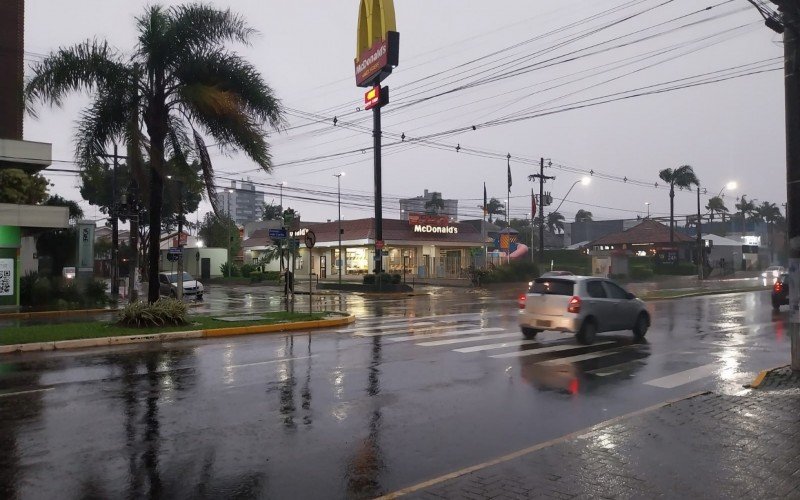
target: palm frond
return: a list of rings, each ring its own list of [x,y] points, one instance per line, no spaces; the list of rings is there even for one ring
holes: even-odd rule
[[[216,216],[220,216],[219,202],[214,181],[214,176],[213,167],[204,141],[201,135],[195,129],[193,133],[199,159],[209,201]]]
[[[178,54],[187,54],[220,46],[230,42],[237,42],[249,45],[251,38],[258,32],[247,25],[243,16],[232,13],[229,9],[223,10],[216,9],[210,6],[197,3],[172,7],[169,11],[170,25],[168,36],[174,43],[172,50]]]
[[[96,88],[112,89],[124,86],[127,79],[127,68],[119,59],[117,54],[105,41],[90,40],[68,47],[62,48],[46,57],[32,67],[33,75],[25,87],[25,97],[29,113],[36,114],[32,103],[39,102],[51,105],[61,106],[66,95],[74,91],[86,91]]]
[[[98,92],[89,106],[81,111],[76,127],[75,138],[75,156],[79,166],[85,167],[91,164],[98,156],[106,153],[107,146],[113,142],[121,142],[125,135],[125,131],[129,121],[129,109],[124,93],[104,92]]]
[[[673,180],[673,171],[671,168],[667,168],[662,170],[659,172],[659,178],[665,182],[671,184],[672,184]]]
[[[243,108],[236,94],[213,87],[197,84],[181,88],[182,107],[192,120],[203,127],[207,133],[212,136],[223,150],[227,148],[241,150],[267,172],[271,172],[271,157],[268,146],[264,138],[263,130],[251,118]]]
[[[175,71],[176,78],[184,85],[202,84],[235,94],[240,105],[253,120],[267,124],[276,131],[285,128],[284,114],[282,105],[256,68],[237,55],[218,50],[199,53],[194,53],[189,57],[181,61]]]

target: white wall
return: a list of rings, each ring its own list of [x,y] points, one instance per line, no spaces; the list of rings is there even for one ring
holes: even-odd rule
[[[219,277],[223,275],[219,267],[227,261],[227,249],[221,248],[183,248],[184,264],[184,271],[199,279],[201,275],[201,261],[197,259],[198,252],[201,260],[205,258],[210,258],[210,273],[211,277]],[[178,262],[171,262],[166,259],[167,250],[161,250],[160,270],[165,271],[177,271]]]
[[[38,259],[35,258],[36,252],[36,240],[34,236],[24,236],[21,238],[20,257],[20,263],[21,267],[20,269],[21,277],[31,272],[38,272]]]

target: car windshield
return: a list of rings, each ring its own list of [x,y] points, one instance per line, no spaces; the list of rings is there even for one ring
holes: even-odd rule
[[[534,281],[530,289],[530,293],[535,293],[549,295],[573,295],[574,285],[574,281],[554,279],[539,278]]]
[[[176,283],[178,280],[179,275],[176,273],[171,275],[167,275],[167,277],[170,283]],[[195,279],[188,273],[184,272],[183,275],[183,280],[184,282],[188,281],[192,281]]]

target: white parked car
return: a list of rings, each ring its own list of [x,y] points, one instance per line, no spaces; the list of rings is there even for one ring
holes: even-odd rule
[[[160,294],[174,298],[177,297],[178,283],[179,274],[176,272],[160,272],[159,276]],[[184,271],[183,276],[183,296],[187,298],[195,298],[200,301],[203,297],[204,289],[203,284],[196,280],[188,273]]]
[[[528,292],[519,298],[519,322],[523,335],[527,338],[534,338],[540,331],[551,330],[575,334],[578,341],[585,344],[593,343],[596,333],[609,331],[632,330],[637,340],[644,337],[650,325],[651,319],[644,302],[639,299],[614,282],[603,278],[583,276],[557,276],[555,277],[540,277],[530,283]]]
[[[761,274],[762,278],[778,278],[780,275],[785,273],[787,271],[781,266],[770,266],[764,270]]]

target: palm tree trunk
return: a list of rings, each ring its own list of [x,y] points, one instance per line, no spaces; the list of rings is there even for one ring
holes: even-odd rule
[[[160,245],[161,215],[163,203],[163,174],[165,133],[151,131],[151,157],[150,205],[149,214],[149,234],[150,232],[148,255],[148,302],[152,303],[159,299],[159,286],[158,277],[160,257]]]
[[[670,246],[674,248],[674,190],[674,186],[672,186],[670,192]],[[677,256],[676,261],[680,261],[680,252],[676,251]]]

